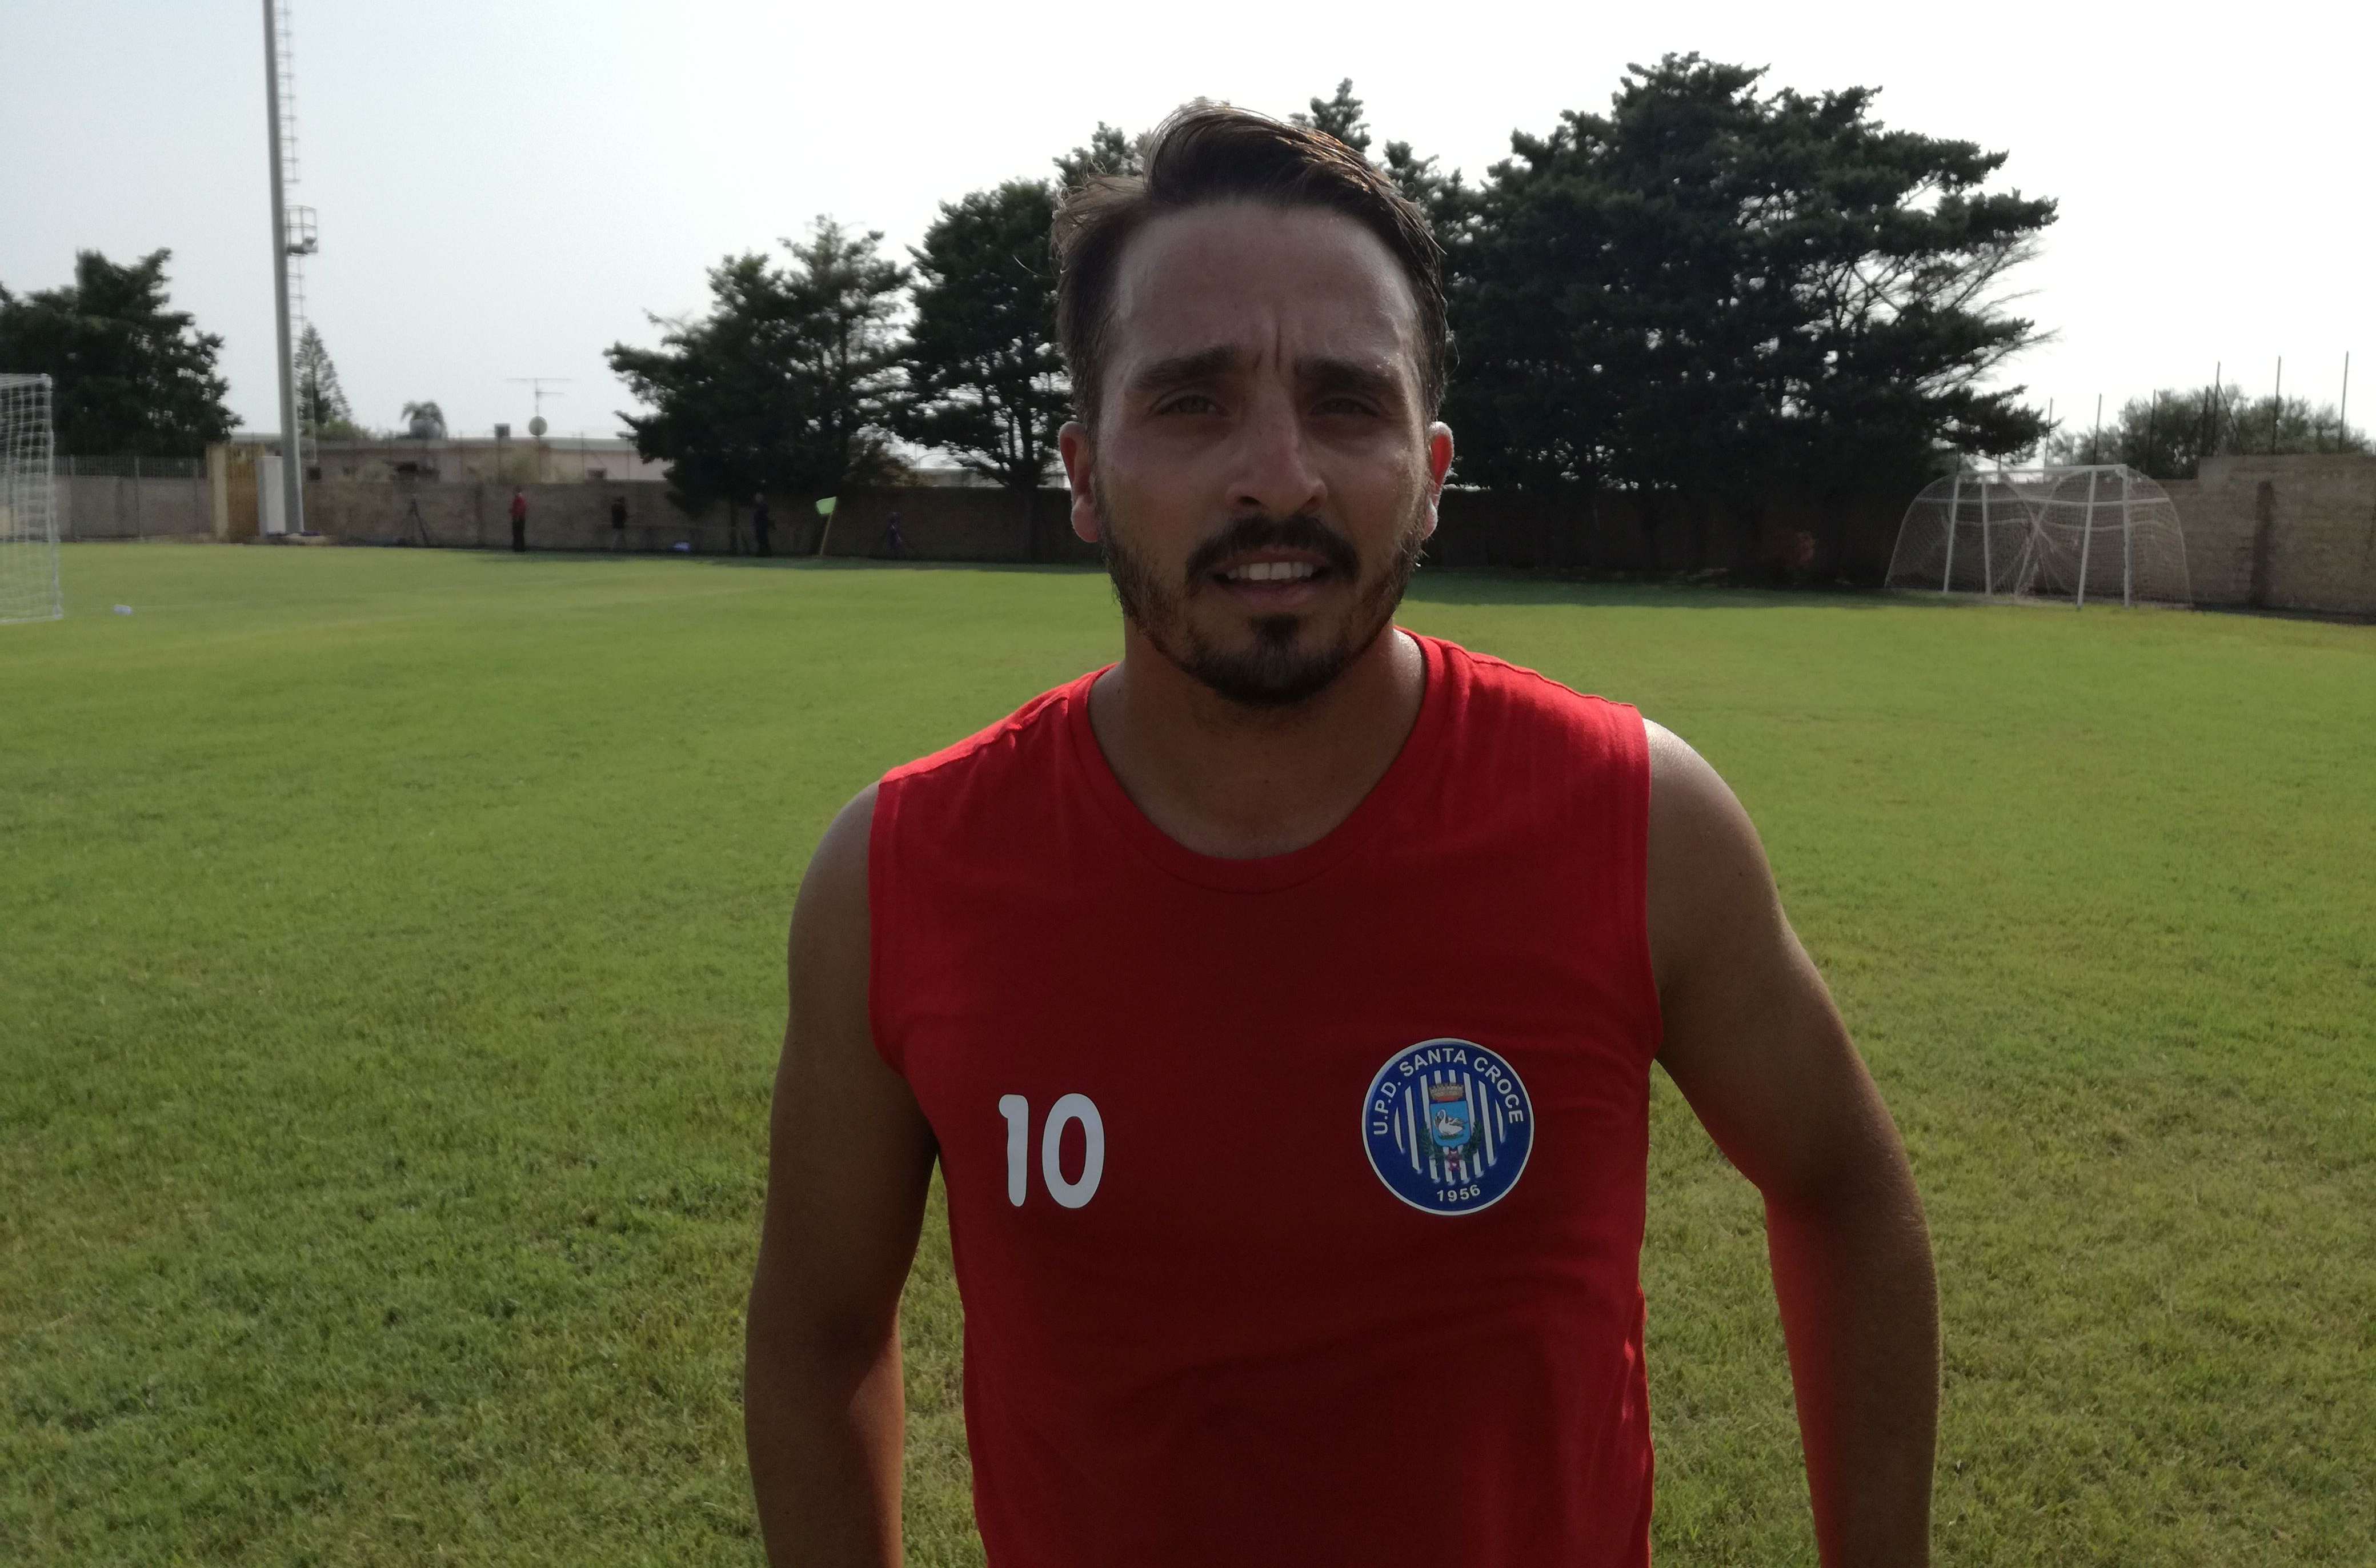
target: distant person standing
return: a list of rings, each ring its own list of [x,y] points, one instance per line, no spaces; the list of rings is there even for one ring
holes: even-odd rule
[[[513,552],[526,552],[526,529],[529,507],[523,490],[516,486],[509,508]]]
[[[625,549],[628,507],[624,493],[614,493],[610,504],[610,517],[612,538],[613,552]]]
[[[901,527],[901,513],[895,506],[889,513],[886,529],[886,544],[889,555],[895,559],[903,558],[905,551],[904,539]]]
[[[752,523],[756,556],[771,557],[770,531],[772,520],[766,495],[761,493],[754,497],[752,517]]]

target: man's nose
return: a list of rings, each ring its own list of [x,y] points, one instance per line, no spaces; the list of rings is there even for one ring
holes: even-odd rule
[[[1315,464],[1295,398],[1282,391],[1267,389],[1253,399],[1240,430],[1237,472],[1233,478],[1231,502],[1234,508],[1276,517],[1318,513],[1325,497],[1325,484]]]

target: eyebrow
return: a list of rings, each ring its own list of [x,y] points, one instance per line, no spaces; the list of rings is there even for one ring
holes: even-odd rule
[[[1297,378],[1327,394],[1350,393],[1390,403],[1400,403],[1403,394],[1400,379],[1389,371],[1362,362],[1329,356],[1308,356],[1296,362]],[[1239,368],[1245,359],[1236,345],[1222,344],[1152,362],[1131,377],[1130,386],[1135,394],[1149,395],[1206,382]]]
[[[1131,377],[1132,390],[1144,394],[1160,392],[1209,380],[1238,366],[1242,358],[1236,346],[1224,344],[1149,362]]]
[[[1324,395],[1350,394],[1390,406],[1398,406],[1403,400],[1402,380],[1388,371],[1369,363],[1336,358],[1314,357],[1297,362],[1298,375]]]

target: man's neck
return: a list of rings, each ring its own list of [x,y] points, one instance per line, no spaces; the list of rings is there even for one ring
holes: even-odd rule
[[[1230,702],[1182,671],[1126,624],[1124,658],[1092,690],[1089,713],[1095,737],[1124,791],[1158,828],[1190,850],[1219,858],[1247,859],[1289,853],[1315,842],[1348,817],[1388,770],[1418,719],[1426,688],[1425,658],[1413,639],[1390,626],[1321,694],[1286,709],[1253,709]]]

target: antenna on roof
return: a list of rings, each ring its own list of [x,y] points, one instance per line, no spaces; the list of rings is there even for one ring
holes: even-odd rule
[[[529,428],[532,436],[542,437],[549,427],[541,413],[541,398],[548,395],[558,397],[566,395],[558,392],[548,394],[545,389],[548,384],[566,384],[574,378],[552,376],[521,376],[505,378],[511,383],[532,385],[533,413]]]

